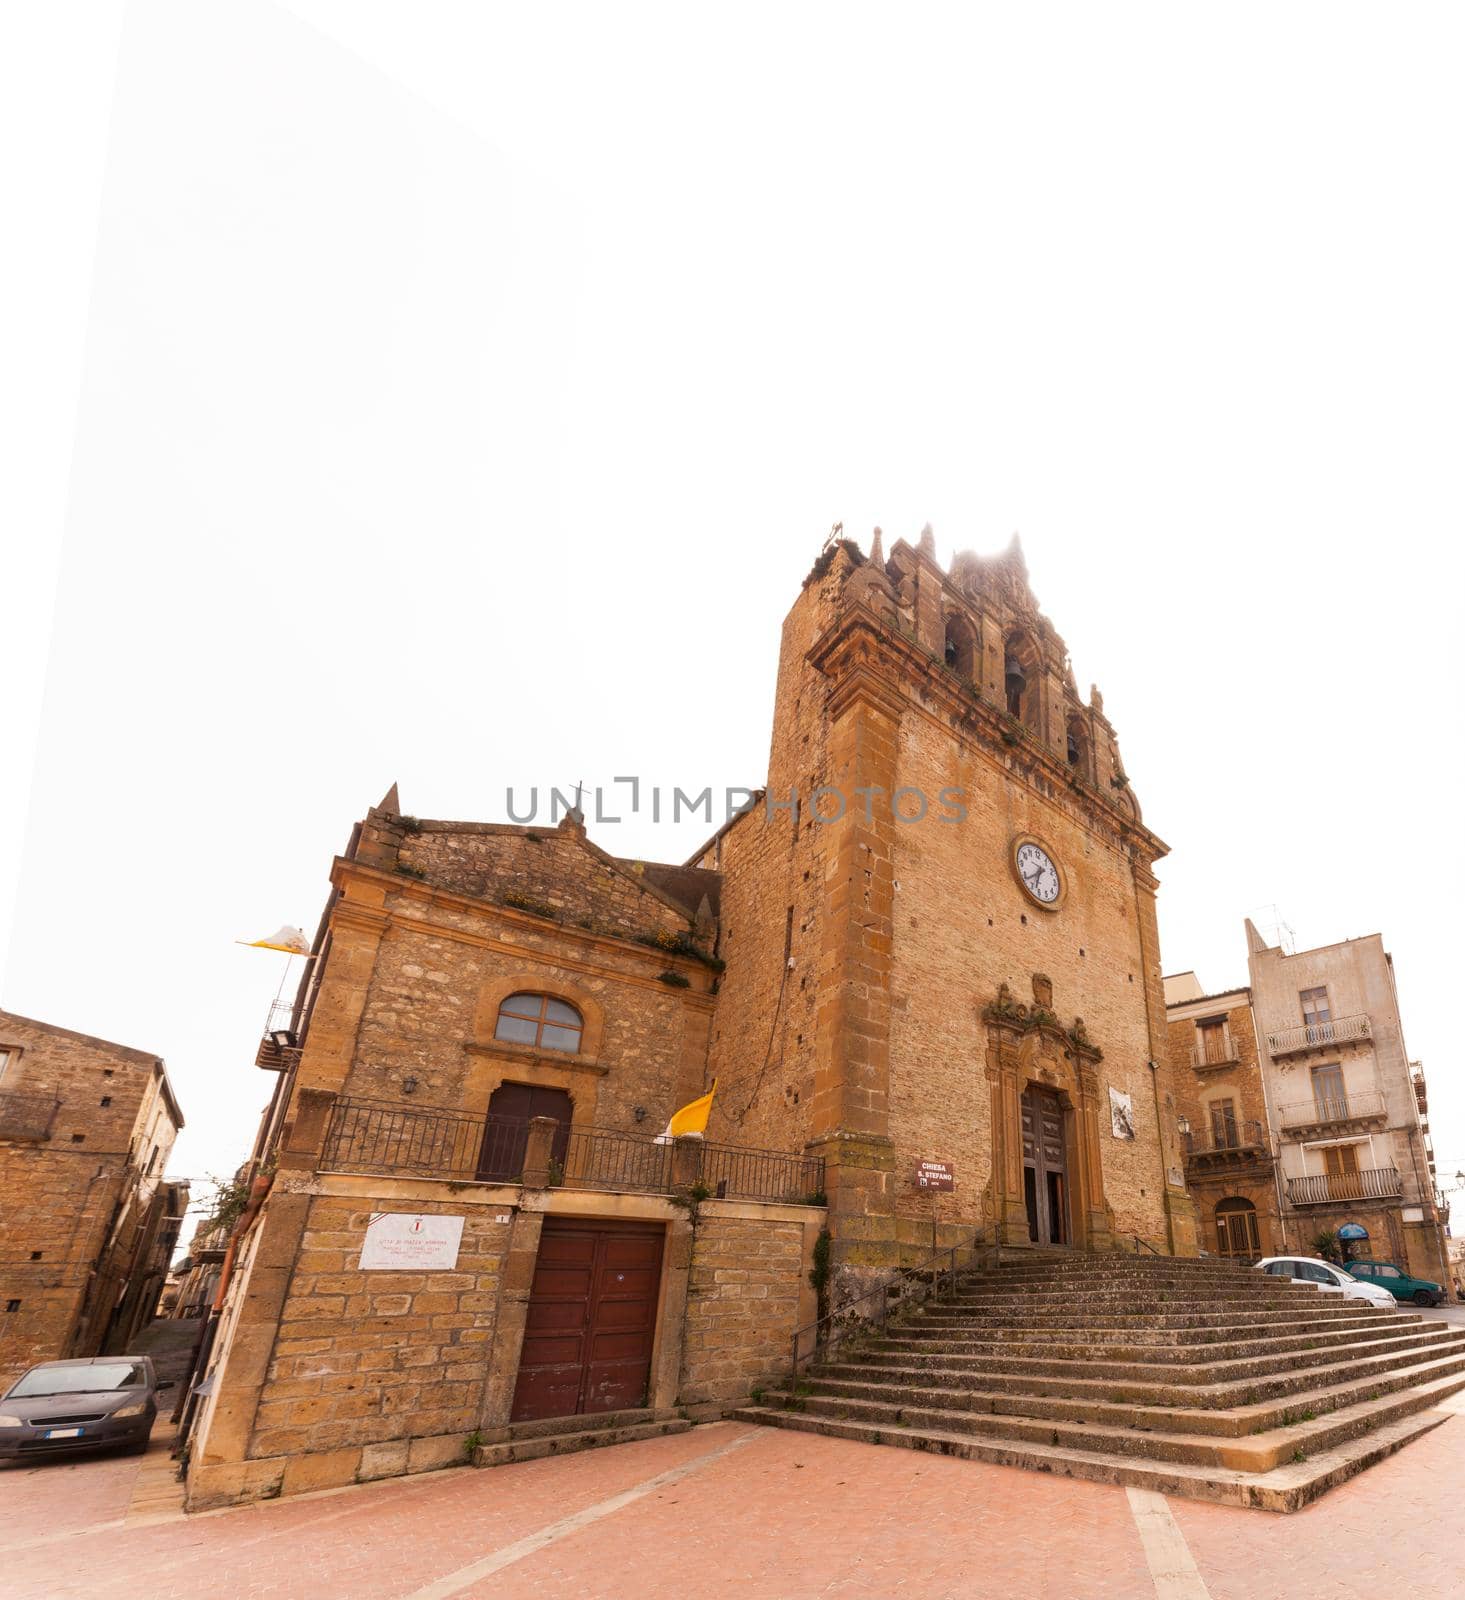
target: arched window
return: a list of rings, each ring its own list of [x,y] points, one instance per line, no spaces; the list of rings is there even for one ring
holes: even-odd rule
[[[577,1053],[580,1049],[584,1021],[579,1012],[569,1004],[545,994],[521,992],[508,996],[500,1006],[494,1038],[503,1041],[532,1045],[547,1049]]]
[[[947,618],[945,630],[945,664],[964,681],[972,681],[975,676],[976,650],[976,633],[970,622],[962,614],[956,613]]]
[[[1082,718],[1072,714],[1067,721],[1066,751],[1068,763],[1081,771],[1088,768],[1088,743]]]
[[[1215,1219],[1219,1254],[1224,1257],[1254,1260],[1261,1255],[1257,1217],[1254,1205],[1244,1198],[1234,1197],[1220,1201],[1215,1208]]]
[[[1004,645],[1004,690],[1006,707],[1010,715],[1037,731],[1038,679],[1038,657],[1030,639],[1018,629],[1007,635]]]

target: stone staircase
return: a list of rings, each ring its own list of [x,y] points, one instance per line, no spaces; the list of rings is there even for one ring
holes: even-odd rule
[[[671,1410],[635,1409],[559,1417],[507,1425],[474,1448],[471,1464],[480,1467],[494,1466],[688,1431],[692,1424]]]
[[[1465,1327],[1349,1301],[1224,1261],[1025,1253],[1000,1267],[963,1273],[949,1298],[934,1300],[885,1333],[847,1342],[793,1383],[731,1414],[738,1419],[1279,1511],[1294,1510],[1446,1419],[1437,1403],[1465,1386]]]

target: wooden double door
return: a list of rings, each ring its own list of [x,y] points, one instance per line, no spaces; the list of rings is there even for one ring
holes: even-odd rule
[[[545,1217],[533,1280],[511,1421],[637,1408],[647,1404],[665,1231],[663,1225]]]
[[[1030,1240],[1038,1244],[1068,1245],[1071,1241],[1069,1182],[1063,1101],[1056,1092],[1037,1084],[1030,1084],[1021,1097],[1024,1185]]]

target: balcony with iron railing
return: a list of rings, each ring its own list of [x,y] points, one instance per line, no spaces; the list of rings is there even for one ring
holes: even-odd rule
[[[55,1114],[62,1102],[52,1093],[28,1093],[21,1091],[0,1091],[0,1138],[21,1141],[44,1141],[50,1138]]]
[[[1382,1094],[1376,1090],[1364,1090],[1333,1096],[1316,1096],[1312,1099],[1282,1106],[1279,1112],[1280,1126],[1288,1133],[1299,1133],[1331,1127],[1381,1125],[1387,1122],[1386,1106]]]
[[[710,1197],[796,1204],[823,1204],[824,1164],[821,1158],[727,1145],[704,1140],[683,1143],[693,1162],[689,1171],[684,1153],[675,1172],[676,1147],[649,1136],[602,1128],[560,1126],[550,1146],[544,1186],[571,1189],[671,1194],[678,1187],[697,1183]],[[342,1096],[331,1107],[320,1160],[321,1171],[421,1177],[456,1182],[517,1184],[525,1180],[532,1124],[522,1119],[474,1116],[441,1108],[409,1107]]]
[[[1324,1021],[1316,1021],[1268,1032],[1266,1036],[1268,1052],[1274,1058],[1371,1039],[1371,1025],[1367,1013]]]
[[[1190,1046],[1190,1064],[1193,1071],[1204,1072],[1236,1065],[1239,1060],[1237,1048],[1229,1039],[1223,1041],[1215,1040],[1198,1043]]]
[[[1296,1206],[1349,1202],[1370,1199],[1389,1199],[1401,1196],[1402,1190],[1400,1175],[1396,1168],[1389,1167],[1333,1174],[1315,1174],[1288,1178],[1287,1183],[1289,1201]]]
[[[1218,1119],[1206,1128],[1182,1131],[1182,1143],[1188,1168],[1201,1170],[1271,1160],[1272,1154],[1265,1126],[1261,1121],[1249,1119]]]

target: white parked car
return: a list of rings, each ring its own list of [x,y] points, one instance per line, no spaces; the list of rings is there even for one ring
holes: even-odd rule
[[[1398,1309],[1398,1302],[1392,1294],[1381,1286],[1363,1281],[1337,1266],[1316,1258],[1275,1257],[1262,1259],[1255,1264],[1257,1269],[1274,1276],[1307,1284],[1324,1293],[1337,1294],[1393,1311]]]

